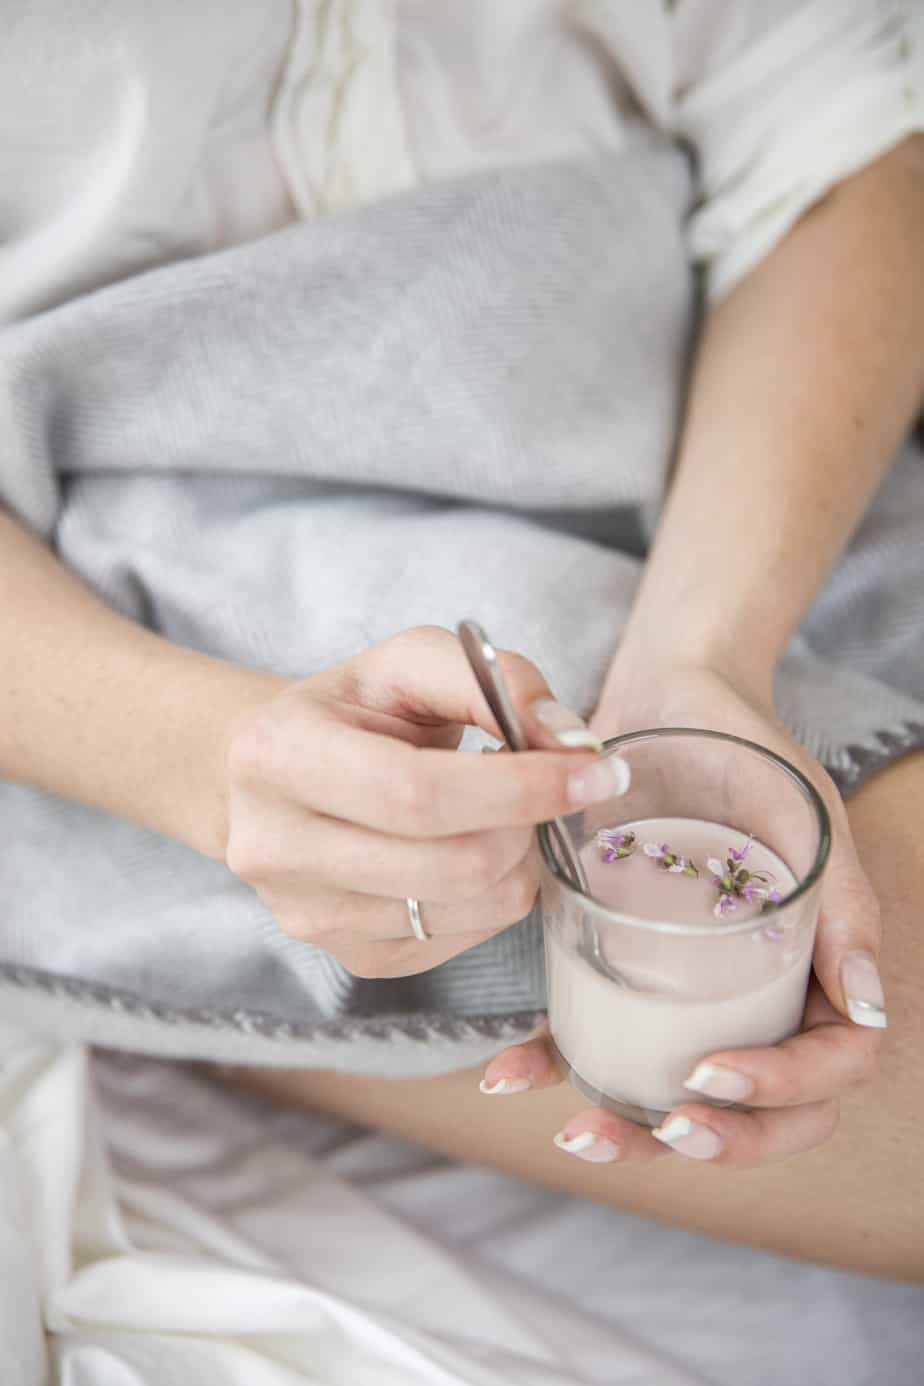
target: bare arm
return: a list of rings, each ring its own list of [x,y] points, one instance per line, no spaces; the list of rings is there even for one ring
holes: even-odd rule
[[[235,714],[270,697],[285,681],[233,666],[172,645],[111,611],[36,539],[0,511],[0,650],[4,650],[4,675],[0,683],[0,777],[28,783],[103,808],[173,836],[211,857],[224,856],[225,808],[219,795],[225,727]]]
[[[809,1150],[830,1138],[838,1119],[837,1099],[873,1075],[886,1012],[877,970],[880,936],[876,899],[853,844],[846,810],[831,780],[769,715],[774,665],[829,567],[843,547],[920,405],[924,380],[924,139],[917,136],[837,188],[710,314],[700,342],[676,471],[628,627],[612,663],[593,723],[601,735],[654,724],[708,726],[764,743],[800,767],[824,796],[835,830],[823,890],[804,1030],[772,1048],[733,1049],[702,1056],[708,1073],[673,1112],[683,1123],[662,1123],[661,1138],[684,1157],[748,1166]],[[647,1131],[599,1109],[570,1116],[562,1131],[563,1149],[594,1162],[655,1159],[665,1150]],[[558,1063],[544,1036],[497,1056],[484,1075],[493,1092],[502,1079],[540,1089],[561,1081]],[[703,1106],[698,1094],[728,1095],[709,1085],[718,1073],[743,1078],[753,1112]]]
[[[428,970],[523,918],[533,904],[539,879],[532,825],[622,791],[626,767],[599,762],[592,749],[563,747],[532,707],[553,697],[540,672],[523,657],[501,652],[507,679],[537,749],[514,757],[457,755],[454,750],[466,722],[498,732],[453,634],[439,627],[403,631],[344,662],[295,681],[243,669],[170,644],[113,613],[14,521],[0,513],[0,646],[6,660],[0,686],[0,776],[36,785],[144,824],[221,861],[257,891],[283,931],[324,948],[360,977],[398,976]],[[423,900],[426,946],[409,930],[407,895]]]
[[[698,351],[676,470],[647,568],[617,662],[707,663],[767,690],[777,660],[833,561],[845,544],[921,404],[924,382],[924,135],[911,138],[841,185],[804,217],[777,249],[709,314]]]

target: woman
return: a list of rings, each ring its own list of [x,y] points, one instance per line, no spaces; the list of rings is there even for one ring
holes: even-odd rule
[[[378,5],[302,6],[293,32],[285,6],[248,16],[122,6],[74,51],[39,4],[21,8],[4,62],[44,64],[49,95],[37,115],[24,82],[5,81],[11,161],[3,290],[6,459],[0,609],[6,662],[0,740],[4,824],[11,917],[4,927],[6,1005],[92,1039],[259,1066],[237,1076],[264,1092],[387,1128],[447,1151],[739,1240],[893,1276],[922,1275],[917,1006],[924,961],[914,928],[924,783],[920,594],[921,450],[892,465],[921,405],[924,371],[924,60],[911,6],[707,4],[666,7]],[[497,732],[442,622],[503,613],[601,735],[657,723],[715,727],[768,744],[801,765],[823,792],[836,827],[803,1034],[776,1049],[709,1055],[708,1091],[748,1098],[751,1114],[684,1102],[656,1139],[607,1113],[581,1111],[535,1032],[542,985],[530,912],[538,878],[531,825],[611,792],[575,712],[556,700],[537,664],[508,653],[504,663],[535,751],[516,757],[455,755],[465,724]],[[637,591],[636,564],[666,470],[691,318],[689,260],[704,268],[706,300],[669,488]],[[808,610],[888,473],[867,530]],[[890,1024],[881,1075],[870,1089],[885,1022],[877,896]],[[812,751],[857,792],[848,809]],[[693,214],[680,141],[698,158]],[[304,228],[217,255],[299,218]]]

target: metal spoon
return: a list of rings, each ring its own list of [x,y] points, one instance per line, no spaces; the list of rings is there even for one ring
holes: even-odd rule
[[[493,646],[483,629],[474,621],[466,620],[459,623],[456,631],[477,681],[511,751],[519,752],[529,749]],[[589,893],[589,885],[581,860],[566,823],[561,818],[550,821],[547,826],[564,872],[573,886],[585,893]]]

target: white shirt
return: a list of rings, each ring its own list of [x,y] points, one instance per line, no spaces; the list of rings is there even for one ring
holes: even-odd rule
[[[698,162],[699,200],[687,226],[690,257],[705,267],[710,294],[720,296],[767,253],[806,208],[837,182],[924,125],[924,0],[574,0],[194,0],[64,0],[7,0],[0,58],[0,321],[21,316],[151,265],[221,247],[429,180],[496,166],[618,150],[642,121],[690,144]]]

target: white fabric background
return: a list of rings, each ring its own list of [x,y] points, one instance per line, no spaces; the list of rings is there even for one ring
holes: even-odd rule
[[[450,1164],[397,1142],[273,1108],[219,1088],[193,1071],[161,1061],[57,1046],[5,1026],[0,1032],[0,1377],[4,1386],[261,1386],[768,1386],[803,1380],[817,1386],[913,1386],[918,1380],[924,1288],[881,1282],[754,1253],[528,1186],[492,1172]]]
[[[360,203],[404,187],[493,167],[618,152],[639,120],[688,142],[697,157],[701,200],[688,225],[689,256],[707,267],[711,292],[721,294],[767,253],[806,208],[839,180],[924,124],[924,9],[919,0],[497,0],[265,0],[258,4],[197,0],[4,0],[0,49],[0,323],[145,268],[257,237],[289,221]]]

